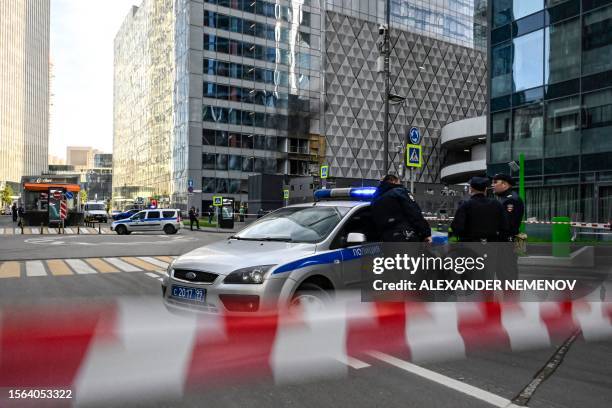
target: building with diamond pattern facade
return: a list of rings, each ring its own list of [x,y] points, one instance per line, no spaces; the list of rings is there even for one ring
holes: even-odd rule
[[[405,135],[413,125],[421,130],[424,161],[423,168],[415,173],[416,182],[440,183],[440,169],[451,159],[440,145],[441,128],[446,124],[466,118],[484,115],[487,109],[486,40],[486,2],[475,0],[440,1],[391,1],[391,23],[390,92],[407,98],[402,105],[391,105],[389,109],[389,155],[390,171],[398,173],[402,160],[396,147],[404,143]],[[323,128],[326,139],[326,158],[330,167],[330,174],[337,177],[377,179],[383,175],[384,87],[384,75],[377,72],[376,62],[379,52],[376,45],[379,24],[384,23],[385,1],[354,2],[328,0],[324,17],[324,62],[325,78]]]

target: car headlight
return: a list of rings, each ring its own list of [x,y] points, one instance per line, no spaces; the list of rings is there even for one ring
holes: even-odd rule
[[[254,266],[246,268],[239,269],[232,272],[224,279],[224,283],[229,284],[259,284],[263,283],[265,276],[266,272],[275,265],[261,265],[259,266]]]
[[[175,262],[171,262],[168,266],[165,272],[165,274],[169,277],[170,277],[173,269],[173,263]]]

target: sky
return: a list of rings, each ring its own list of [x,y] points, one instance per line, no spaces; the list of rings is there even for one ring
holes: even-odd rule
[[[124,18],[128,13],[132,5],[139,5],[142,0],[51,0],[50,48],[52,68],[52,80],[51,89],[52,97],[49,151],[51,155],[65,158],[67,145],[90,146],[106,152],[112,152],[113,88],[113,40]]]

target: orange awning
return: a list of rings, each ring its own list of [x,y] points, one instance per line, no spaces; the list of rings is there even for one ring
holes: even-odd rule
[[[47,191],[50,189],[62,189],[73,192],[79,192],[81,187],[77,184],[58,184],[36,183],[24,183],[24,189],[27,191]]]

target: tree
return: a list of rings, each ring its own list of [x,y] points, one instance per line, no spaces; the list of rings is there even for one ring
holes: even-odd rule
[[[12,197],[14,194],[14,192],[10,185],[6,184],[4,188],[0,192],[0,200],[2,203],[11,204]]]
[[[83,190],[80,191],[81,204],[85,204],[87,201],[88,196],[87,191]]]

